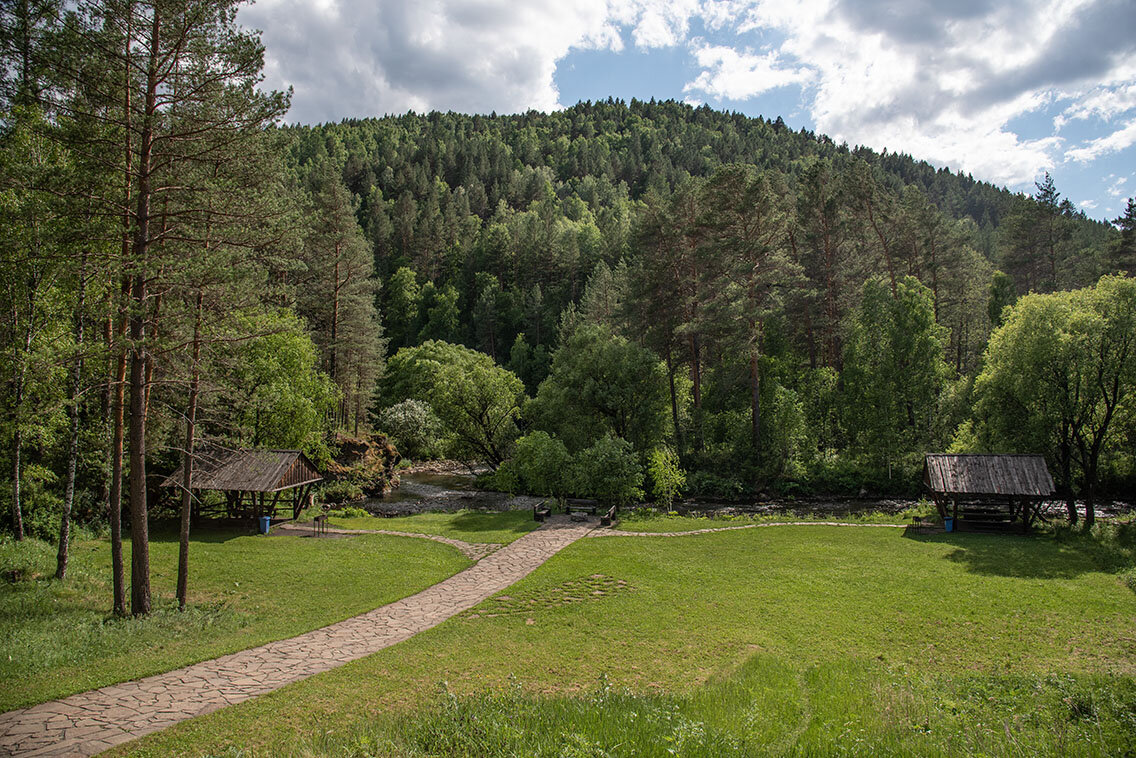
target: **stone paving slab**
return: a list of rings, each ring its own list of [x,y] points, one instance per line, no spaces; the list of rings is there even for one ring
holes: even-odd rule
[[[0,754],[27,756],[88,756],[174,724],[268,692],[376,652],[430,628],[475,605],[522,579],[560,550],[592,531],[595,523],[575,523],[559,517],[481,559],[471,567],[412,596],[324,628],[140,680],[121,683],[0,715]]]

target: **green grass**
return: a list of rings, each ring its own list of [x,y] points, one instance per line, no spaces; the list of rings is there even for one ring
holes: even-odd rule
[[[519,682],[512,688],[462,697],[445,691],[418,713],[369,719],[349,730],[312,735],[301,742],[300,755],[521,756],[560,758],[567,756],[617,756],[725,758],[791,754],[900,756],[967,755],[1067,755],[1072,751],[1099,756],[1131,755],[1136,748],[1136,683],[1083,676],[915,676],[869,664],[795,666],[771,657],[757,655],[737,671],[687,695],[642,695],[611,687],[604,678],[588,696],[543,697],[526,694]]]
[[[533,518],[531,510],[492,512],[462,510],[454,513],[426,513],[405,517],[386,518],[380,517],[330,518],[329,525],[340,528],[365,530],[376,529],[438,535],[469,542],[482,543],[507,544],[540,526]]]
[[[1065,533],[1032,537],[961,534],[910,535],[903,530],[811,526],[742,530],[674,539],[624,538],[585,539],[573,544],[521,582],[473,610],[380,653],[248,702],[185,723],[119,749],[120,753],[151,755],[219,753],[231,748],[253,754],[506,755],[511,744],[526,755],[545,738],[534,725],[533,746],[501,735],[480,746],[435,750],[407,738],[411,732],[433,732],[459,739],[435,693],[443,680],[465,711],[499,721],[512,711],[518,725],[547,719],[546,734],[580,734],[579,755],[604,755],[613,740],[625,740],[611,755],[628,755],[630,742],[670,734],[678,716],[724,739],[751,736],[759,754],[943,754],[1100,755],[1129,750],[1136,730],[1133,679],[1136,674],[1136,596],[1119,574],[1132,560],[1131,541],[1121,546]],[[611,716],[611,727],[584,728],[603,711],[589,704],[601,675],[627,700]],[[524,684],[524,703],[494,711],[492,697],[512,696],[511,675]],[[628,724],[628,712],[660,722],[644,733]],[[397,751],[360,745],[394,739]]]
[[[426,540],[370,535],[341,539],[251,536],[239,531],[201,531],[195,535],[190,548],[190,609],[180,613],[172,596],[176,582],[177,542],[171,535],[152,534],[151,561],[155,613],[145,619],[115,619],[108,612],[111,605],[109,541],[83,540],[74,543],[67,581],[54,581],[54,546],[35,540],[0,543],[0,712],[117,682],[158,673],[334,623],[414,593],[465,568],[470,562],[454,549]],[[129,581],[129,543],[124,547]]]
[[[621,531],[636,532],[686,532],[698,530],[759,524],[794,522],[800,521],[853,523],[860,524],[909,524],[917,517],[931,517],[934,506],[916,506],[895,514],[873,511],[836,515],[817,515],[810,513],[797,514],[791,511],[775,514],[743,514],[728,516],[682,516],[675,512],[665,512],[646,508],[627,511],[620,515],[616,528]]]

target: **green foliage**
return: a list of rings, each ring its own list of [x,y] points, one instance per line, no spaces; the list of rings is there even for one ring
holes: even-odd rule
[[[525,397],[523,383],[508,370],[497,366],[489,356],[461,346],[443,342],[429,341],[413,348],[403,348],[389,360],[382,390],[384,399],[394,405],[410,398],[428,403],[441,422],[447,438],[446,454],[467,461],[482,461],[496,467],[510,455],[513,444],[519,434],[515,421]]]
[[[624,506],[640,500],[645,496],[642,489],[643,472],[637,456],[629,442],[609,434],[596,441],[593,445],[574,455],[568,475],[571,491],[577,496],[594,498],[606,504]]]
[[[415,273],[410,267],[402,266],[392,275],[385,289],[386,308],[384,314],[386,324],[393,348],[407,347],[417,341],[417,326],[421,296]]]
[[[517,441],[516,448],[512,458],[507,465],[515,473],[519,487],[527,493],[543,496],[565,496],[571,459],[565,446],[561,441],[540,430],[524,436]]]
[[[379,427],[393,438],[400,453],[405,457],[413,459],[433,459],[441,457],[445,448],[445,438],[442,423],[427,402],[414,399],[407,399],[389,407],[380,412],[377,419]]]
[[[349,519],[366,518],[371,517],[371,514],[363,508],[347,506],[348,507],[340,507],[326,511],[329,517],[340,519]],[[334,502],[328,499],[327,489],[325,489],[323,495],[325,502]],[[339,502],[351,502],[350,498]]]
[[[711,471],[700,470],[690,473],[687,479],[687,490],[695,494],[706,497],[724,499],[735,499],[748,489],[744,483],[732,477],[720,475]]]
[[[677,454],[671,448],[655,448],[647,454],[647,474],[650,485],[649,491],[656,504],[662,507],[668,507],[681,495],[686,483],[686,475],[682,468]]]
[[[993,275],[989,290],[988,314],[991,325],[996,328],[1003,324],[1003,312],[1005,308],[1014,304],[1018,299],[1013,280],[1010,276],[1000,271],[995,271]]]
[[[364,497],[364,492],[358,484],[350,481],[336,481],[322,487],[319,492],[317,498],[326,504],[339,505],[346,503],[363,501]]]
[[[22,485],[22,502],[24,531],[27,535],[44,540],[53,540],[58,537],[59,519],[63,504],[63,500],[59,494],[58,477],[50,468],[35,463],[23,468]]]
[[[1090,504],[1103,464],[1119,452],[1123,440],[1118,433],[1131,419],[1131,399],[1136,393],[1136,279],[1104,276],[1095,287],[1065,293],[1027,295],[1009,310],[1005,323],[992,336],[983,370],[975,382],[975,422],[970,433],[976,446],[989,449],[1045,453],[1062,492],[1069,496],[1078,484]]]
[[[856,447],[875,461],[877,468],[885,468],[905,453],[924,450],[933,446],[933,425],[947,372],[943,359],[945,330],[935,322],[930,291],[912,276],[897,283],[894,296],[884,281],[876,278],[865,283],[861,305],[853,322],[845,351],[843,379],[845,386],[845,425]]]
[[[614,435],[629,442],[635,449],[644,451],[661,441],[666,430],[668,409],[665,369],[651,352],[611,333],[603,327],[587,324],[576,328],[554,354],[550,376],[541,384],[537,397],[525,407],[525,417],[535,426],[560,438],[570,451],[579,451],[607,435]]]
[[[234,344],[229,358],[235,377],[233,389],[228,399],[229,411],[239,437],[246,445],[279,448],[304,449],[319,466],[331,457],[323,437],[324,420],[332,412],[338,399],[337,390],[328,377],[318,370],[315,346],[294,316],[283,313],[264,317],[260,323],[246,325],[249,330],[261,330],[263,336]]]

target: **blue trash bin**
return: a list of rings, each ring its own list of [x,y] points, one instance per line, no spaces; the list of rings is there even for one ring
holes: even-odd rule
[[[944,522],[945,532],[954,532],[954,518],[945,518]]]
[[[271,518],[267,516],[263,516],[259,518],[260,532],[262,534],[268,534],[270,529],[271,522]]]

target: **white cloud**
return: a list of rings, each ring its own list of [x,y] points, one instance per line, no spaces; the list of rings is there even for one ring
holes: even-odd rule
[[[777,88],[793,84],[804,84],[812,78],[812,72],[804,67],[785,67],[776,52],[769,52],[763,55],[755,55],[749,52],[739,52],[729,47],[700,44],[694,52],[698,63],[704,69],[697,79],[684,87],[684,92],[700,91],[719,99],[745,100]]]
[[[687,102],[746,100],[783,87],[800,87],[802,104],[817,131],[843,142],[901,151],[993,181],[1027,186],[1041,171],[1072,162],[1088,162],[1133,145],[1136,132],[1136,3],[1126,0],[850,0],[510,0],[262,0],[241,10],[241,22],[265,29],[267,84],[296,87],[290,119],[309,122],[434,109],[472,112],[550,110],[561,105],[554,78],[558,62],[575,49],[643,49],[685,46],[699,69],[681,89]],[[1112,133],[1077,142],[1062,129],[1073,122],[1113,124]],[[1043,113],[1055,113],[1053,134],[1022,135],[1018,125],[1024,120],[1038,121]],[[711,39],[690,39],[696,21]]]
[[[1136,78],[1125,54],[1136,49],[1131,33],[1117,31],[1136,18],[1133,4],[1124,0],[963,0],[953,3],[913,0],[897,4],[888,0],[808,0],[793,4],[772,0],[714,2],[711,14],[718,27],[759,32],[773,30],[785,37],[774,54],[778,69],[796,71],[806,66],[814,72],[808,109],[818,130],[840,141],[902,151],[995,181],[1021,185],[1062,162],[1063,140],[1055,136],[1025,138],[1017,135],[1012,122],[1083,89],[1086,82],[1116,85],[1095,100],[1086,97],[1080,110],[1118,114]],[[703,70],[686,88],[691,95],[703,92],[714,100],[729,97],[729,82],[745,78],[725,76],[727,55],[701,63]],[[1121,149],[1126,133],[1117,133],[1081,151]]]
[[[1090,162],[1102,156],[1112,153],[1118,152],[1136,144],[1136,119],[1126,126],[1107,135],[1089,141],[1085,146],[1069,150],[1066,154],[1069,159],[1082,163]]]
[[[616,7],[587,0],[565,0],[553,3],[515,3],[510,0],[289,0],[262,0],[241,10],[241,22],[262,29],[267,50],[266,73],[268,87],[295,87],[291,119],[308,122],[418,110],[447,109],[481,112],[557,108],[559,97],[553,79],[556,63],[572,48],[621,49],[620,23],[637,21],[644,13],[636,6]]]

